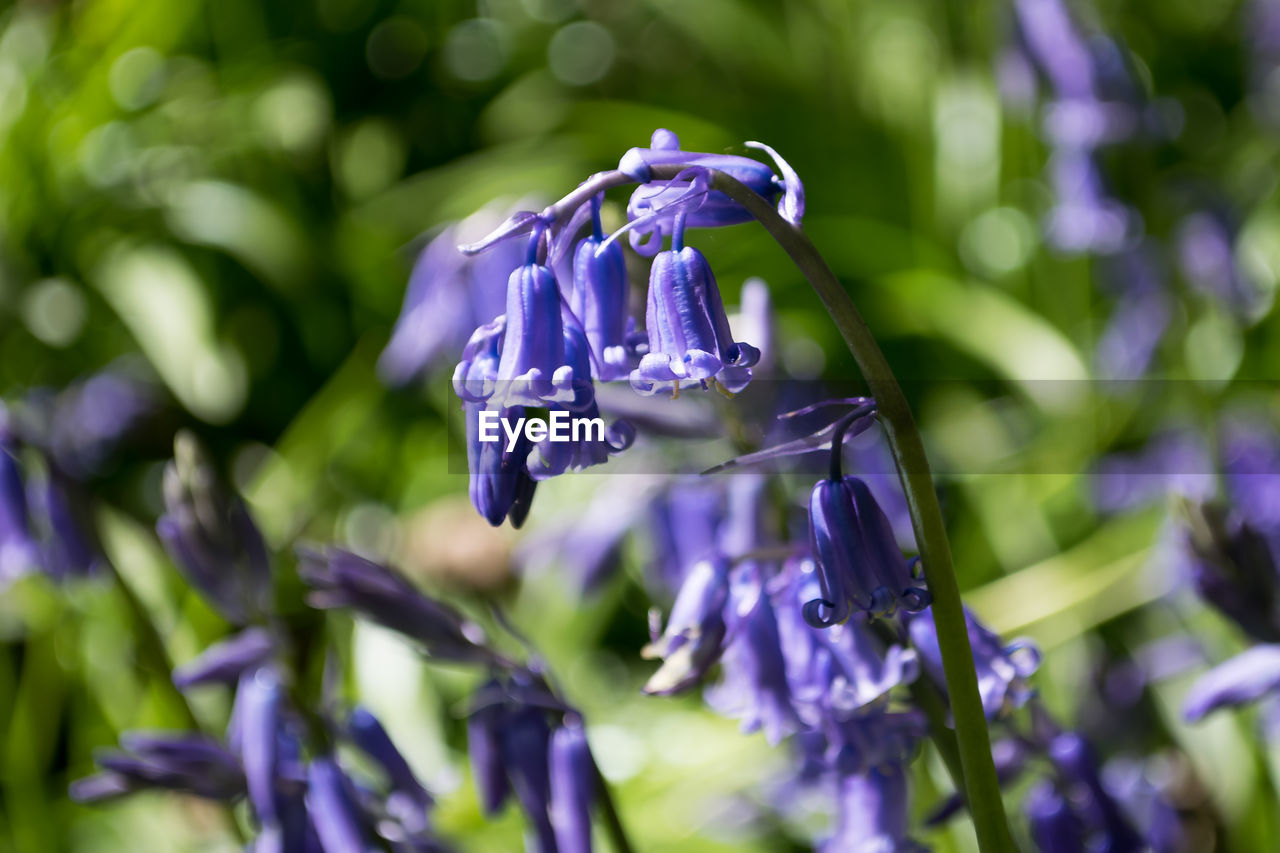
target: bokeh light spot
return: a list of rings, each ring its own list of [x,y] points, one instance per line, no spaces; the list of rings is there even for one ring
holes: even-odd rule
[[[108,77],[108,84],[113,98],[124,110],[139,110],[153,103],[163,91],[165,80],[164,57],[155,49],[148,47],[140,47],[125,52],[112,64]]]
[[[74,342],[83,330],[87,314],[87,304],[80,287],[64,279],[54,278],[39,282],[30,288],[26,294],[22,308],[23,319],[32,334],[47,345],[54,347],[65,347]]]
[[[451,30],[444,45],[443,60],[447,71],[457,79],[468,82],[482,82],[493,78],[500,72],[505,64],[504,32],[498,23],[484,19],[471,19],[460,23]]]
[[[428,47],[428,36],[414,20],[401,16],[395,16],[382,21],[371,32],[366,43],[366,61],[375,75],[381,78],[391,80],[406,77],[419,67]]]
[[[551,72],[560,81],[570,85],[586,85],[598,81],[607,73],[613,62],[615,54],[614,41],[608,30],[598,24],[588,21],[578,21],[561,28],[554,36],[548,45],[548,61]]]

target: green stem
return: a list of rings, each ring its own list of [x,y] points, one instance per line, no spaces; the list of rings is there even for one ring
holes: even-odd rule
[[[963,771],[963,795],[971,811],[980,848],[984,851],[1007,851],[1015,849],[1007,825],[1002,796],[991,753],[990,738],[978,687],[966,622],[943,519],[924,446],[905,397],[879,347],[847,292],[802,230],[785,220],[763,197],[730,176],[716,172],[712,186],[738,202],[757,219],[800,269],[825,305],[850,350],[873,396],[899,469],[928,586],[933,598],[932,608]],[[678,167],[653,167],[655,179],[673,179]]]
[[[593,762],[593,768],[595,773],[599,807],[605,830],[613,845],[615,853],[633,853],[633,848],[623,825],[612,796],[608,783]]]
[[[762,196],[727,174],[711,169],[712,187],[742,205],[786,251],[825,305],[869,386],[899,470],[928,586],[963,773],[962,796],[969,805],[980,849],[992,853],[1015,850],[1008,827],[975,672],[966,621],[942,515],[925,450],[906,399],[876,341],[847,292],[803,231],[783,218]],[[560,218],[602,191],[636,182],[616,169],[593,176],[543,213],[544,218]],[[651,166],[651,180],[672,180],[684,167],[676,163]]]

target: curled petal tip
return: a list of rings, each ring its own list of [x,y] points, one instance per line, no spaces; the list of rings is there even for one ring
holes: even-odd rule
[[[794,226],[800,227],[805,210],[805,199],[803,183],[792,167],[771,147],[763,143],[750,141],[745,143],[746,147],[764,151],[771,157],[781,175],[784,193],[778,204],[778,213]]]
[[[519,211],[514,213],[485,237],[478,242],[458,245],[459,251],[467,255],[477,254],[499,243],[528,233],[533,230],[536,224],[542,221],[542,215],[532,211]]]

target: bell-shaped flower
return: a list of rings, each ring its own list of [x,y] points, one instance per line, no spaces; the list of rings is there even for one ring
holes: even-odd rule
[[[457,246],[470,235],[489,230],[494,218],[486,211],[481,211],[469,220],[445,227],[422,251],[413,267],[401,311],[390,340],[378,360],[378,375],[389,385],[405,385],[429,370],[440,360],[455,357],[477,325],[498,314],[505,304],[507,279],[524,259],[524,249],[516,241],[504,241],[477,255],[467,256]]]
[[[306,798],[307,814],[324,851],[363,851],[368,850],[363,818],[352,783],[333,758],[319,755],[308,764]]]
[[[433,805],[434,800],[421,783],[378,719],[367,708],[357,707],[351,712],[346,728],[351,741],[378,764],[387,778],[393,793],[408,799],[421,814]]]
[[[1280,644],[1259,644],[1211,669],[1196,680],[1184,698],[1183,715],[1188,721],[1195,722],[1219,708],[1245,705],[1280,691]]]
[[[18,449],[16,440],[6,434],[0,425],[0,588],[10,581],[40,565],[38,548],[31,534],[30,519],[27,497],[16,456]]]
[[[559,853],[591,853],[592,847],[591,814],[594,802],[598,773],[581,722],[574,714],[552,733],[549,753],[550,813]]]
[[[446,603],[431,598],[420,592],[404,578],[387,567],[341,549],[329,548],[322,552],[299,549],[299,575],[312,590],[307,599],[312,606],[325,609],[346,608],[419,642],[429,656],[443,660],[468,663],[505,663],[504,659],[483,644],[483,634],[479,627]]]
[[[531,834],[527,836],[526,849],[535,853],[557,853],[557,841],[549,813],[551,794],[549,755],[551,733],[543,710],[532,706],[510,708],[499,732],[499,737],[502,759],[511,788],[529,822]]]
[[[163,789],[193,794],[202,798],[230,802],[244,795],[245,780],[238,761],[223,745],[203,735],[184,733],[127,733],[120,738],[123,749],[96,754],[94,759],[104,772],[73,782],[70,788],[71,800],[82,803],[99,802],[144,789]]]
[[[173,675],[173,683],[181,689],[209,683],[235,684],[244,672],[255,669],[267,663],[275,652],[276,645],[269,631],[259,627],[250,627],[209,647],[195,659],[175,669]]]
[[[729,597],[728,560],[717,556],[699,562],[689,572],[674,603],[664,633],[641,651],[644,658],[663,658],[662,665],[646,684],[643,691],[650,694],[669,695],[683,691],[700,681],[721,656],[726,632],[725,609]]]
[[[1086,849],[1086,835],[1084,822],[1071,805],[1055,788],[1051,782],[1043,781],[1031,789],[1023,805],[1032,837],[1037,849],[1043,853],[1077,853]]]
[[[499,526],[509,517],[513,527],[519,528],[527,516],[537,483],[530,475],[526,464],[533,446],[522,429],[513,448],[508,451],[506,439],[499,429],[496,441],[480,441],[480,433],[486,413],[498,422],[518,423],[526,416],[524,407],[496,408],[484,403],[469,403],[464,404],[469,476],[469,493],[473,506],[492,526]]]
[[[816,563],[821,597],[804,605],[804,618],[815,627],[826,627],[843,622],[856,610],[876,616],[890,615],[900,609],[919,611],[929,604],[930,598],[899,549],[890,523],[866,484],[856,477],[848,476],[838,480],[824,478],[815,487],[810,498],[810,547]]]
[[[541,406],[558,403],[580,407],[583,403],[580,397],[584,382],[589,384],[590,374],[577,376],[566,358],[561,309],[561,293],[555,277],[550,269],[531,260],[513,271],[509,279],[504,331],[497,370],[495,401],[504,406]]]
[[[592,234],[580,241],[573,256],[573,286],[570,297],[570,308],[581,323],[590,347],[591,366],[597,379],[608,381],[624,377],[629,373],[627,337],[635,325],[628,313],[629,282],[622,246],[618,241],[605,242],[600,222],[598,199],[591,202]]]
[[[909,795],[905,768],[901,762],[887,762],[862,770],[841,773],[837,768],[837,822],[834,833],[818,848],[821,853],[881,853],[888,850],[897,853],[921,853],[928,849],[908,838]]]
[[[1069,800],[1080,805],[1082,816],[1085,820],[1087,833],[1095,838],[1098,848],[1115,853],[1135,853],[1148,847],[1103,782],[1097,760],[1089,744],[1079,735],[1073,732],[1063,732],[1052,738],[1046,751],[1065,787],[1065,792]]]
[[[728,644],[722,656],[723,680],[705,692],[705,700],[717,712],[741,720],[741,730],[746,733],[762,730],[772,746],[799,728],[802,722],[792,704],[787,670],[774,609],[756,564],[746,564],[739,569],[732,581],[727,610]]]
[[[620,420],[609,426],[604,425],[588,378],[585,382],[575,379],[581,386],[574,397],[585,401],[578,411],[552,406],[549,413],[548,436],[531,447],[525,465],[529,476],[538,481],[570,471],[577,471],[606,462],[610,455],[626,450],[635,439],[635,430],[626,420]],[[578,376],[590,376],[588,342],[581,330],[569,321],[564,328],[565,357]]]
[[[732,394],[741,391],[751,379],[751,367],[759,359],[759,350],[748,344],[734,341],[715,278],[705,257],[693,247],[681,247],[678,234],[673,248],[658,255],[652,262],[646,317],[649,349],[631,375],[631,384],[640,394],[677,393],[683,385],[706,385],[713,380]]]
[[[1026,640],[1015,640],[1008,644],[1002,643],[999,637],[980,622],[966,608],[965,617],[981,699],[987,718],[992,719],[1004,716],[1025,704],[1035,692],[1027,680],[1039,667],[1040,655],[1038,647]],[[931,608],[909,617],[908,626],[909,635],[930,677],[938,684],[945,684],[941,653]]]
[[[493,816],[500,810],[505,802],[510,790],[503,759],[500,734],[506,722],[505,708],[500,702],[488,701],[472,710],[467,719],[467,744],[471,773],[482,812],[487,816]],[[476,692],[478,696],[499,694],[502,688],[496,680],[491,679]]]
[[[773,158],[783,176],[779,178],[768,165],[750,158],[733,155],[681,151],[678,137],[667,129],[657,129],[652,136],[650,148],[632,148],[620,159],[619,170],[643,184],[634,191],[628,205],[628,219],[637,225],[631,232],[631,245],[643,254],[650,255],[660,248],[662,236],[674,234],[678,228],[677,217],[687,213],[687,227],[716,227],[748,222],[753,217],[741,205],[722,192],[705,188],[706,170],[713,169],[731,176],[771,202],[783,196],[778,203],[779,213],[797,226],[804,212],[804,192],[798,176],[773,149],[759,143],[748,143],[749,147],[762,149]],[[700,180],[676,180],[652,182],[652,166],[675,165],[685,168],[684,175],[703,174]]]
[[[243,503],[222,487],[195,439],[187,433],[180,433],[175,440],[175,456],[165,469],[164,482],[165,514],[157,521],[157,532],[170,556],[187,577],[229,621],[240,625],[259,618],[269,610],[272,594],[270,567],[265,542]]]

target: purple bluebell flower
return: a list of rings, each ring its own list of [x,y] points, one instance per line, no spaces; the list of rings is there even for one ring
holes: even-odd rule
[[[417,806],[424,811],[433,805],[433,799],[419,781],[406,760],[375,716],[367,708],[357,707],[352,712],[347,722],[347,731],[351,739],[365,754],[374,759],[386,775],[394,791],[407,796]]]
[[[920,672],[916,651],[896,644],[885,648],[871,633],[864,618],[855,617],[842,624],[823,629],[814,628],[802,617],[802,605],[821,593],[811,560],[795,560],[788,565],[783,576],[788,583],[778,590],[774,608],[793,702],[807,725],[818,725],[826,716],[847,717],[877,701],[898,685],[913,682]]]
[[[158,734],[134,733],[121,736],[122,751],[103,752],[95,756],[96,763],[103,768],[103,773],[73,782],[69,791],[72,799],[82,803],[97,802],[145,789],[164,789],[188,793],[208,799],[231,802],[244,794],[245,779],[235,758],[226,748],[209,738],[188,733]]]
[[[1126,295],[1119,300],[1098,342],[1094,357],[1098,372],[1103,378],[1113,380],[1135,380],[1146,373],[1172,318],[1173,310],[1168,294],[1161,292],[1150,292],[1134,295]]]
[[[380,624],[419,642],[428,656],[449,662],[495,663],[503,661],[496,653],[482,645],[483,637],[479,627],[448,605],[424,595],[391,569],[341,549],[329,548],[322,552],[300,549],[299,575],[313,589],[308,598],[312,606],[325,609],[349,608]]]
[[[771,746],[799,728],[802,722],[792,705],[787,669],[774,610],[757,564],[746,564],[736,570],[727,604],[727,632],[729,640],[722,656],[723,680],[705,692],[704,696],[709,706],[723,715],[740,719],[742,731],[746,733],[762,730]]]
[[[592,846],[591,814],[594,802],[598,773],[580,720],[570,717],[553,732],[549,749],[550,813],[559,853],[591,853]]]
[[[1189,722],[1196,722],[1211,712],[1223,707],[1234,707],[1251,703],[1280,689],[1280,644],[1259,644],[1220,664],[1199,677],[1187,693],[1183,706],[1183,715]]]
[[[922,852],[927,849],[908,838],[909,799],[905,767],[899,762],[886,762],[867,769],[837,774],[837,794],[838,818],[834,833],[818,849],[824,853],[880,853],[885,850],[900,853]]]
[[[855,611],[864,611],[875,616],[892,614],[900,608],[917,612],[929,604],[930,598],[899,549],[889,521],[864,482],[852,476],[839,479],[822,479],[815,487],[810,498],[810,547],[816,562],[821,597],[807,603],[804,608],[805,620],[815,627],[826,627],[843,622]]]
[[[1105,191],[1102,178],[1092,153],[1086,150],[1060,149],[1052,157],[1049,164],[1049,178],[1056,200],[1045,224],[1048,243],[1065,254],[1086,252],[1109,254],[1124,248],[1137,230],[1136,212],[1112,198]]]
[[[1023,805],[1030,828],[1032,839],[1040,853],[1079,853],[1087,849],[1084,822],[1060,792],[1049,781],[1042,781],[1032,788]]]
[[[389,342],[378,361],[379,375],[390,385],[405,385],[429,370],[434,363],[448,359],[460,350],[473,329],[501,312],[505,303],[507,279],[523,260],[525,250],[516,242],[504,242],[479,255],[467,256],[459,251],[458,244],[465,239],[459,229],[472,230],[467,222],[460,226],[448,226],[429,242],[414,265],[401,312]],[[491,219],[481,212],[477,217],[487,221]]]
[[[577,471],[606,462],[609,456],[629,448],[635,437],[635,429],[623,419],[601,429],[592,430],[591,421],[603,423],[589,380],[574,379],[575,383],[584,384],[576,396],[585,400],[575,415],[579,419],[575,425],[572,406],[568,412],[558,406],[551,406],[548,436],[531,448],[525,463],[529,476],[538,481],[570,471]],[[577,376],[590,376],[588,342],[582,331],[572,321],[564,326],[565,359]],[[571,440],[557,440],[554,430],[561,414],[567,416],[561,429]],[[573,438],[573,430],[580,430],[578,440]]]
[[[1178,263],[1186,280],[1197,290],[1216,299],[1243,316],[1249,316],[1256,310],[1260,295],[1256,285],[1250,280],[1237,262],[1235,252],[1235,229],[1224,214],[1218,211],[1202,210],[1185,217],[1179,225],[1176,238]]]
[[[983,706],[988,719],[995,719],[1023,706],[1035,692],[1027,680],[1039,667],[1040,651],[1034,644],[1025,640],[1017,640],[1004,645],[998,636],[983,625],[967,608],[965,616]],[[912,642],[919,654],[925,669],[936,683],[945,684],[941,654],[931,608],[909,617],[908,628]]]
[[[1140,452],[1133,454],[1113,454],[1103,458],[1093,472],[1093,492],[1095,505],[1102,511],[1108,513],[1132,511],[1156,504],[1173,494],[1193,501],[1211,498],[1217,486],[1208,450],[1198,436],[1188,431],[1172,430],[1154,436]]]
[[[717,484],[698,478],[688,478],[675,481],[651,502],[649,510],[648,538],[653,542],[653,565],[649,574],[668,590],[674,592],[680,589],[688,573],[698,562],[711,556],[717,549],[716,532],[723,516],[723,499]]]
[[[195,659],[175,669],[173,675],[173,683],[182,689],[208,683],[234,684],[245,671],[254,670],[267,663],[275,652],[276,644],[270,632],[261,627],[251,627],[209,647]]]
[[[1132,853],[1144,849],[1144,842],[1128,818],[1103,783],[1097,761],[1088,743],[1079,735],[1073,732],[1064,732],[1054,737],[1048,745],[1047,752],[1065,786],[1068,799],[1077,804],[1085,821],[1087,833],[1095,838],[1101,849],[1118,853]]]
[[[1230,618],[1253,638],[1263,642],[1280,643],[1280,598],[1277,594],[1277,570],[1274,546],[1250,524],[1214,505],[1184,504],[1186,528],[1184,534],[1189,558],[1191,581],[1201,597]]]
[[[733,155],[687,152],[680,150],[678,137],[668,129],[654,131],[649,148],[633,148],[624,155],[618,169],[643,184],[635,190],[628,205],[628,220],[644,223],[631,232],[631,246],[643,254],[654,254],[663,236],[675,233],[677,215],[688,213],[687,227],[717,227],[750,221],[752,215],[722,192],[700,188],[694,180],[678,180],[651,184],[651,166],[678,165],[686,168],[690,176],[712,168],[730,175],[770,201],[780,198],[778,211],[793,224],[798,225],[804,211],[803,187],[794,171],[770,148],[759,143],[747,144],[768,153],[784,175],[781,179],[764,163],[750,158]],[[681,199],[688,199],[692,204],[682,204]]]
[[[528,820],[532,834],[527,837],[527,849],[536,853],[556,853],[557,841],[549,813],[551,794],[549,755],[551,733],[543,709],[526,706],[510,709],[498,734],[503,763],[512,790]]]
[[[543,406],[554,402],[580,410],[591,398],[583,399],[583,388],[590,388],[590,373],[579,376],[566,358],[560,288],[552,271],[536,261],[536,248],[544,232],[536,228],[530,240],[530,254],[525,263],[512,272],[509,278],[504,330],[498,363],[496,402],[506,406]]]
[[[680,692],[698,683],[721,656],[726,631],[725,610],[729,595],[729,561],[722,557],[712,557],[700,561],[692,567],[682,585],[672,608],[665,631],[641,651],[644,658],[663,658],[663,663],[645,685],[644,690],[648,694],[668,695]]]
[[[628,315],[629,285],[625,259],[621,244],[615,240],[605,245],[599,214],[599,197],[590,202],[592,234],[580,241],[575,251],[573,261],[573,287],[570,300],[571,309],[581,323],[590,347],[591,364],[595,378],[605,381],[623,378],[629,373],[628,334],[634,330],[634,322]]]
[[[502,751],[500,733],[506,722],[505,707],[498,701],[489,700],[472,710],[467,720],[467,742],[471,772],[482,812],[487,816],[494,816],[502,807],[510,791],[510,785],[506,774]],[[502,692],[501,684],[492,678],[477,691],[477,696],[497,696]]]
[[[682,230],[678,224],[672,248],[657,255],[652,262],[646,318],[649,349],[631,375],[631,385],[642,394],[668,393],[677,394],[682,386],[701,385],[714,381],[731,393],[741,391],[751,379],[751,367],[759,359],[759,350],[748,344],[734,341],[716,282],[709,265],[700,252],[682,244]]]
[[[54,577],[83,577],[95,574],[105,563],[93,520],[93,508],[84,487],[51,466],[40,476],[32,478],[28,486],[29,505],[33,511],[32,520],[41,541],[41,562],[46,572]]]
[[[223,490],[198,444],[190,434],[180,433],[175,440],[175,457],[165,469],[164,492],[166,511],[157,522],[157,531],[171,557],[188,579],[231,622],[243,625],[269,612],[272,593],[269,561],[264,540],[241,500]]]
[[[308,765],[306,802],[308,815],[324,853],[364,853],[368,848],[363,822],[351,781],[331,757],[321,756],[313,759]]]
[[[16,441],[0,423],[0,588],[15,578],[40,565],[38,549],[31,532],[27,498],[16,456],[18,449]]]
[[[49,400],[40,415],[41,433],[31,439],[45,449],[60,471],[77,480],[83,480],[101,472],[119,443],[159,408],[158,394],[153,385],[122,366],[114,366],[72,384]]]
[[[1096,95],[1093,58],[1062,0],[1017,0],[1013,6],[1020,35],[1027,55],[1047,79],[1058,97],[1066,99],[1091,99]]]
[[[272,669],[266,667],[241,675],[236,697],[232,745],[242,761],[250,803],[263,828],[274,834],[280,831],[280,815],[277,786],[280,763],[279,758],[282,694],[279,678]]]
[[[1248,523],[1269,537],[1275,545],[1280,545],[1280,436],[1274,423],[1237,416],[1229,419],[1223,424],[1220,453],[1224,486],[1230,501]]]
[[[500,526],[508,517],[516,528],[520,527],[527,516],[537,484],[530,475],[526,463],[533,446],[522,429],[513,450],[507,451],[505,437],[499,435],[497,441],[485,442],[480,440],[483,413],[488,412],[509,423],[518,423],[526,415],[524,407],[497,409],[482,403],[466,402],[464,406],[469,475],[469,493],[473,506],[492,526]]]

